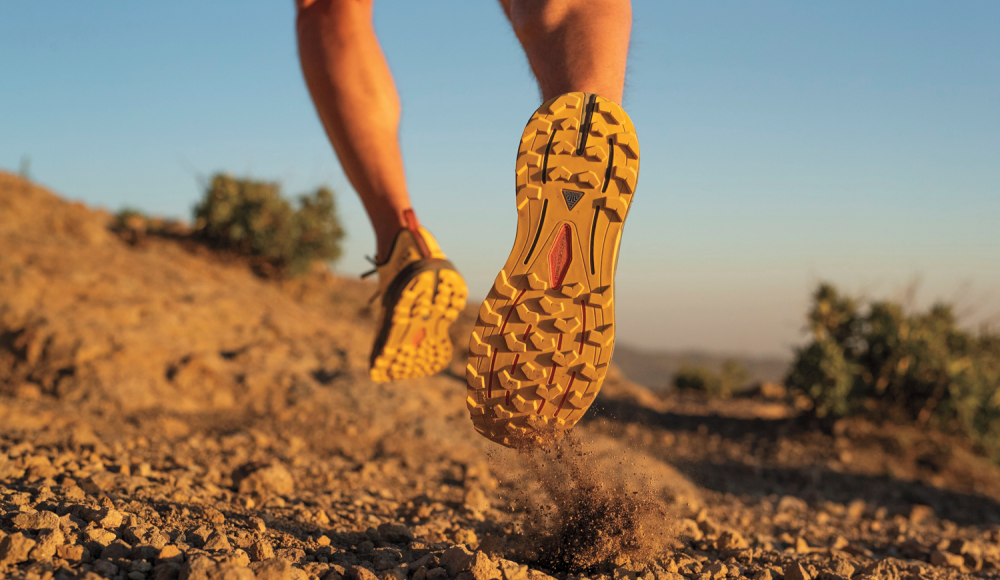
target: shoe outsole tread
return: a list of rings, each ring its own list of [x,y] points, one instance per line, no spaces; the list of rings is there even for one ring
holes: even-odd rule
[[[460,274],[452,269],[429,269],[417,273],[405,285],[395,302],[387,304],[384,325],[385,340],[380,352],[373,354],[370,375],[375,382],[385,382],[403,379],[411,379],[436,374],[449,364],[453,355],[453,348],[448,329],[465,306],[468,293],[465,283]]]
[[[530,444],[574,426],[592,404],[606,375],[614,344],[614,278],[623,225],[632,202],[639,171],[639,143],[630,119],[617,103],[586,93],[568,93],[544,103],[529,120],[521,139],[516,165],[518,227],[514,247],[482,306],[470,343],[470,356],[467,368],[467,404],[476,430],[493,441],[510,447]]]

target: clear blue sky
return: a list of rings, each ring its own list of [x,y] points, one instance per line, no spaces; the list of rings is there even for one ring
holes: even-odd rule
[[[688,348],[781,354],[800,341],[808,295],[820,278],[871,296],[895,296],[917,277],[922,281],[917,304],[958,297],[971,324],[1000,316],[1000,3],[993,0],[861,2],[637,0],[626,103],[640,137],[644,161],[635,206],[626,229],[618,272],[619,340],[652,348]],[[291,195],[324,183],[335,187],[350,235],[339,270],[353,274],[365,269],[363,255],[374,252],[369,225],[325,138],[305,90],[295,54],[292,0],[14,3],[4,7],[0,25],[0,166],[13,171],[27,155],[34,178],[71,198],[114,210],[126,204],[185,218],[200,194],[198,179],[220,170],[282,181]],[[404,103],[401,141],[417,211],[467,277],[473,296],[484,296],[514,241],[513,166],[520,131],[539,101],[533,78],[498,6],[490,0],[378,1],[375,21]]]

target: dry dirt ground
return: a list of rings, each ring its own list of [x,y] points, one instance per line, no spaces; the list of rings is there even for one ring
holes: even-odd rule
[[[222,259],[187,242],[150,238],[130,246],[108,230],[110,216],[67,201],[10,175],[0,174],[0,577],[13,578],[432,580],[531,580],[588,578],[610,580],[844,580],[1000,577],[1000,471],[963,442],[910,427],[844,421],[831,425],[813,425],[779,400],[660,398],[612,373],[590,415],[563,441],[549,449],[517,452],[500,448],[476,435],[467,416],[461,348],[451,369],[435,377],[387,385],[371,384],[365,369],[374,323],[366,303],[374,287],[319,271],[293,283],[261,280],[238,261]],[[453,332],[464,345],[476,308],[470,308]]]

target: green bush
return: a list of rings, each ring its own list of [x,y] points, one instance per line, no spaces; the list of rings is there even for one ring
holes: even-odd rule
[[[745,385],[748,379],[748,374],[744,367],[736,360],[728,360],[723,363],[721,371],[717,373],[709,368],[698,366],[682,366],[674,376],[673,384],[676,389],[683,391],[694,391],[701,392],[714,397],[728,397]]]
[[[959,329],[951,305],[937,304],[925,312],[908,313],[896,302],[874,301],[864,305],[858,300],[840,294],[831,284],[821,284],[815,293],[809,320],[814,340],[798,350],[786,382],[787,386],[808,398],[815,415],[822,418],[864,414],[874,418],[910,421],[969,436],[995,457],[1000,456],[1000,335],[985,331],[975,334]]]
[[[203,199],[194,209],[196,235],[212,245],[254,258],[254,264],[262,273],[276,275],[293,275],[305,272],[315,260],[334,261],[341,256],[341,241],[345,233],[337,216],[333,193],[323,186],[311,194],[298,197],[299,206],[296,210],[282,195],[279,184],[249,179],[240,179],[224,174],[217,174],[212,177]]]

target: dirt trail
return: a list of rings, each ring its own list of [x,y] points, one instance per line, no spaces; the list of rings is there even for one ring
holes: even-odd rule
[[[466,414],[462,348],[448,373],[389,386],[372,384],[365,370],[374,323],[366,305],[374,286],[318,272],[291,283],[257,279],[244,265],[165,239],[128,246],[107,230],[109,217],[10,176],[0,173],[0,578],[311,578],[335,580],[544,580],[547,576],[658,580],[746,578],[784,580],[997,576],[1000,568],[1000,471],[959,442],[911,429],[844,422],[825,432],[804,423],[779,401],[661,399],[611,373],[595,408],[561,449],[524,454],[498,447],[477,436]],[[471,306],[453,332],[463,345],[476,310]]]

